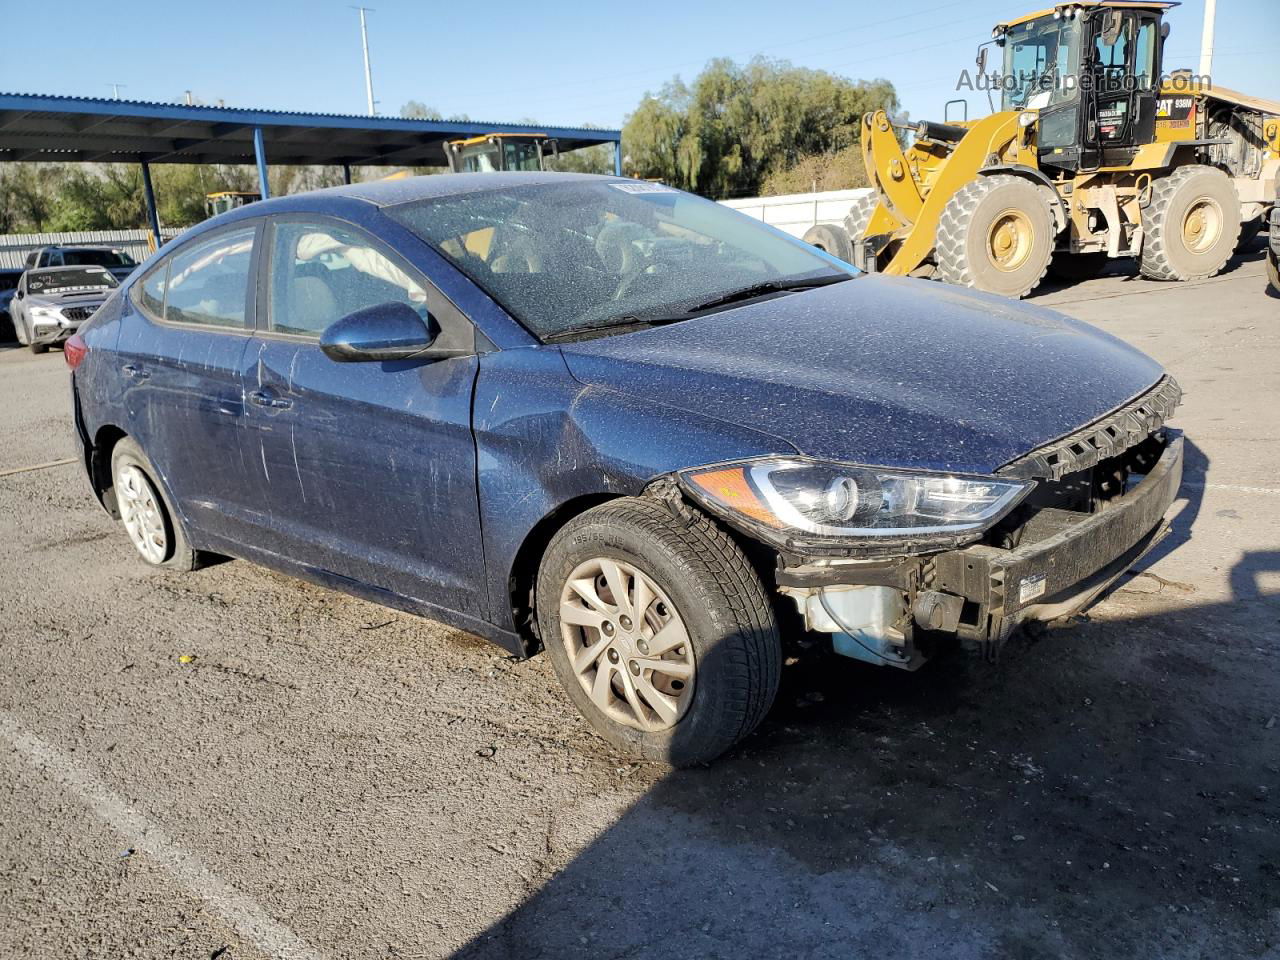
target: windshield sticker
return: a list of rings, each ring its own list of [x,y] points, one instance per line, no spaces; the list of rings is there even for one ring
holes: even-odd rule
[[[630,182],[626,183],[612,183],[608,185],[622,192],[630,194],[663,193],[678,193],[675,189],[658,183],[644,182]]]

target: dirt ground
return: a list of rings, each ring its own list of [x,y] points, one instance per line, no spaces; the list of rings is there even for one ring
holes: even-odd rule
[[[152,573],[94,501],[74,464],[7,473],[71,456],[66,371],[60,353],[0,352],[0,958],[628,957],[1280,958],[1280,323],[1280,301],[1266,294],[1259,250],[1210,282],[1163,286],[1116,274],[1035,298],[1097,324],[1158,357],[1182,382],[1189,462],[1173,536],[1084,619],[1013,642],[995,667],[949,657],[913,675],[874,669],[812,649],[786,668],[778,704],[759,732],[712,769],[674,773],[613,758],[563,701],[547,661],[514,662],[476,638],[234,561],[184,576]]]

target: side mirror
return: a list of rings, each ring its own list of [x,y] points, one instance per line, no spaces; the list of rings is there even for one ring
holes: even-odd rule
[[[333,323],[323,331],[320,340],[321,349],[330,358],[339,362],[394,361],[412,360],[426,355],[439,334],[439,329],[432,318],[425,322],[414,309],[402,302],[389,302],[359,310]]]
[[[985,73],[988,55],[988,49],[985,45],[979,48],[976,60],[977,73],[981,75]]]

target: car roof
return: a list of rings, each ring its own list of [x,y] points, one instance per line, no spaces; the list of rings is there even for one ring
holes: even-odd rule
[[[466,173],[427,175],[395,180],[380,180],[329,188],[292,196],[317,198],[348,197],[365,201],[381,207],[422,200],[522,186],[562,183],[619,180],[617,177],[570,173],[534,172],[503,172],[499,173]],[[267,200],[251,206],[260,212],[268,214],[275,200]]]

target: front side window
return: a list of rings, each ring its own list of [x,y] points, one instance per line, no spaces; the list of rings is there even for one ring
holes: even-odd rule
[[[847,280],[855,272],[810,247],[716,203],[665,186],[635,181],[586,180],[509,187],[412,202],[385,211],[435,248],[537,336],[544,338],[588,326],[610,326],[696,311],[699,304],[759,285]]]
[[[212,237],[183,246],[169,258],[167,277],[163,291],[163,317],[167,322],[242,329],[245,325],[255,228],[251,226],[217,233]],[[155,279],[152,274],[142,286],[144,303],[149,295],[147,286]]]
[[[393,302],[408,304],[425,320],[428,314],[426,290],[369,236],[335,224],[283,221],[276,224],[272,243],[269,327],[272,332],[315,337],[336,320],[367,307]]]

